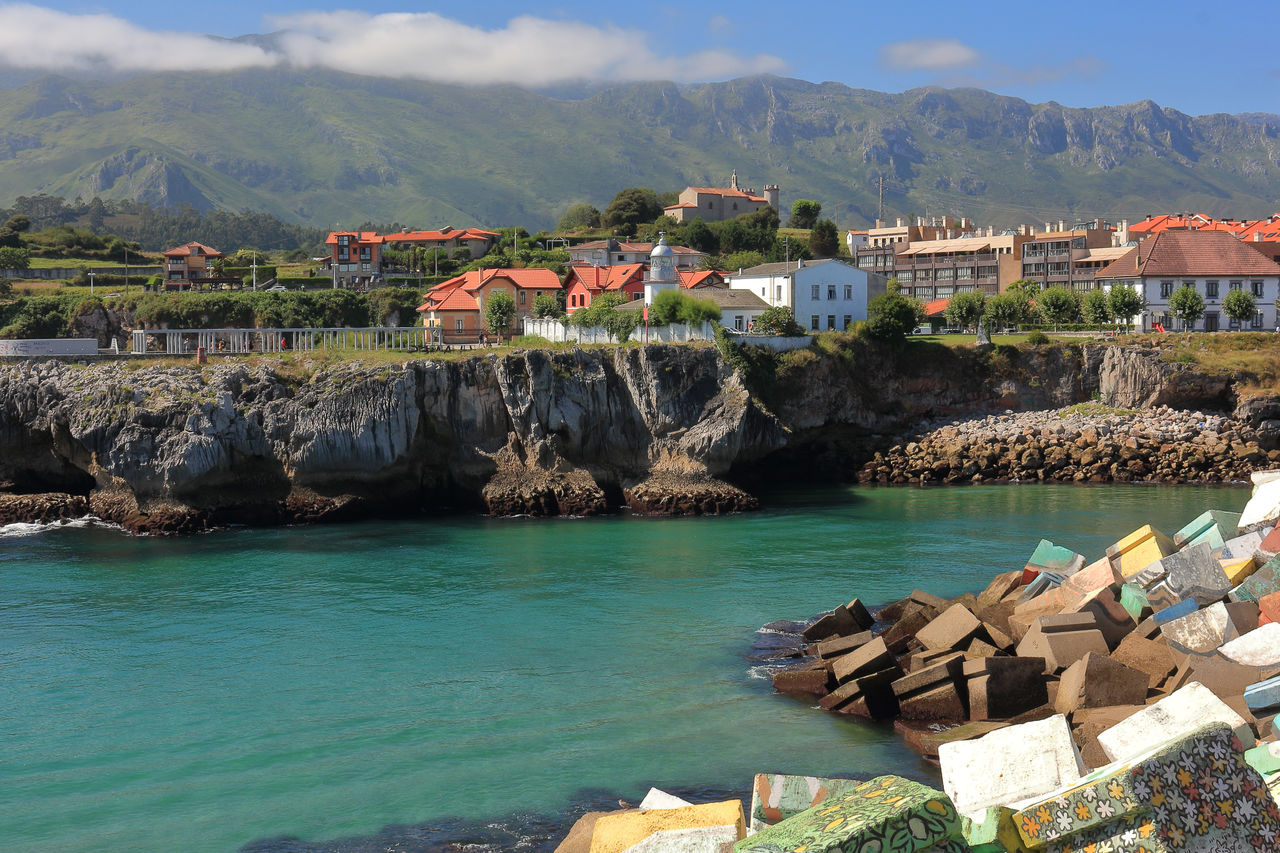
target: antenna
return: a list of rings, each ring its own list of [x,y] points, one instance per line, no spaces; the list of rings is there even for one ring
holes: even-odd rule
[[[878,178],[879,188],[879,199],[877,219],[884,219],[884,176],[882,175]]]

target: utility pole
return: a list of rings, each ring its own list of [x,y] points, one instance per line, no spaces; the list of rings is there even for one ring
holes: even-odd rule
[[[789,264],[789,235],[784,235],[784,241],[785,263]]]
[[[87,273],[90,280],[91,288],[91,295],[95,294],[94,293],[94,278],[96,273],[92,271]]]
[[[877,218],[882,220],[884,216],[884,175],[880,176],[878,181],[879,187],[879,200]]]
[[[256,249],[253,253],[252,270],[252,283],[253,291],[257,291],[256,270],[257,265],[256,262]]]

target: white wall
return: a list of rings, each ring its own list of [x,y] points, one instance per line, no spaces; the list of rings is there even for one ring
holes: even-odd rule
[[[1262,324],[1255,328],[1250,321],[1241,326],[1243,330],[1276,330],[1280,319],[1277,313],[1277,300],[1280,295],[1280,277],[1239,277],[1224,276],[1203,278],[1145,278],[1138,281],[1147,301],[1147,307],[1140,316],[1133,318],[1134,326],[1150,332],[1155,322],[1162,322],[1167,332],[1182,332],[1182,322],[1173,316],[1169,306],[1171,295],[1185,284],[1191,285],[1204,300],[1204,310],[1206,315],[1212,312],[1219,315],[1218,330],[1225,331],[1230,329],[1230,320],[1222,307],[1232,281],[1240,281],[1243,289],[1252,294],[1252,283],[1259,280],[1262,284],[1262,296],[1255,295],[1257,309],[1262,313]],[[1210,281],[1218,281],[1218,293],[1216,297],[1208,297],[1206,283]],[[1206,317],[1202,316],[1191,329],[1197,331],[1205,331]],[[1163,282],[1170,282],[1169,295],[1163,295]],[[1110,292],[1111,284],[1105,283],[1103,288]]]

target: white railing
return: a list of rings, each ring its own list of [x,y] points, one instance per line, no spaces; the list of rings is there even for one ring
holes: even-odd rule
[[[524,334],[542,337],[553,342],[572,342],[582,344],[615,344],[619,342],[603,327],[581,327],[553,319],[531,319],[524,320],[523,330]],[[705,320],[701,325],[673,324],[648,328],[647,339],[648,343],[682,343],[714,340],[713,324]],[[642,323],[632,334],[629,340],[642,342],[646,340],[646,331]]]
[[[295,350],[336,349],[421,351],[433,345],[432,329],[418,326],[412,327],[231,329],[139,329],[132,332],[132,354],[193,354],[202,346],[207,354],[242,354],[258,352],[285,352]]]

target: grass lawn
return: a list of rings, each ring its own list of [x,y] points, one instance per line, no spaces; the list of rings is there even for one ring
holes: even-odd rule
[[[58,258],[30,257],[28,268],[33,269],[75,269],[82,265],[92,268],[118,268],[123,270],[124,264],[120,262],[89,258]],[[160,264],[159,260],[143,256],[134,261],[132,253],[129,267],[134,269],[141,267],[156,266]]]

